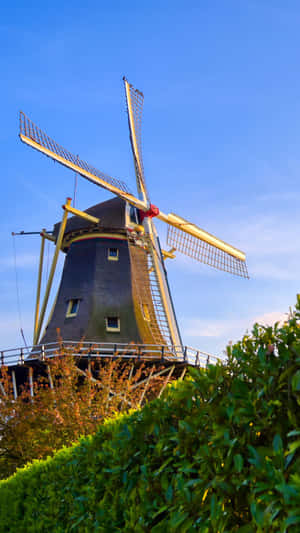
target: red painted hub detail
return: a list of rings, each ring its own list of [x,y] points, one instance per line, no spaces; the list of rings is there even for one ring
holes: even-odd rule
[[[152,218],[155,217],[159,215],[159,208],[152,204],[150,204],[150,208],[145,212],[146,211],[139,210],[140,218],[142,222],[146,217]]]

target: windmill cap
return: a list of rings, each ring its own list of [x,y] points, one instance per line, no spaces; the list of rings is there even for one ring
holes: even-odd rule
[[[100,219],[99,226],[106,229],[125,229],[125,224],[126,218],[125,214],[126,210],[126,202],[119,198],[113,198],[111,199],[88,208],[84,212],[95,217]],[[75,215],[69,218],[66,225],[65,234],[96,227],[94,223]],[[53,232],[54,237],[57,238],[60,226],[60,222],[54,225]]]

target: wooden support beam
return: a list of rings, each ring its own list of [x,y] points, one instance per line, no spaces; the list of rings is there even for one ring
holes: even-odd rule
[[[14,399],[17,399],[18,395],[16,381],[15,371],[13,369],[12,372],[12,381],[13,387]]]
[[[149,378],[145,378],[145,379],[140,381],[134,385],[132,386],[132,390],[140,386],[145,383],[148,379]],[[167,367],[165,368],[154,375],[153,377],[160,377],[158,376],[162,375],[168,371],[170,369]]]
[[[65,205],[67,204],[63,205],[63,209],[66,210],[74,215],[82,218],[90,222],[97,224],[100,222],[100,219],[82,211],[75,208],[69,205]]]
[[[159,393],[158,398],[160,398],[168,383],[174,371],[175,367],[175,365],[174,364],[171,368],[169,373],[163,384],[163,385]]]
[[[47,230],[43,229],[41,235],[41,244],[39,262],[38,279],[37,283],[36,304],[35,308],[34,327],[34,335],[33,342],[34,344],[35,336],[37,331],[39,318],[40,297],[41,287],[42,278],[43,266],[44,257],[45,239],[44,233]]]
[[[129,389],[132,390],[133,390],[142,385],[148,381],[148,377],[143,380],[142,380],[135,384]],[[168,368],[166,368],[161,371],[153,375],[152,378],[155,378],[160,376],[168,371]],[[124,398],[124,400],[126,403],[130,403],[131,406],[131,404],[122,393],[113,393],[115,397],[119,396]],[[109,401],[112,399],[111,397]]]
[[[30,365],[29,370],[29,380],[30,394],[33,399],[34,394],[33,379],[33,369]]]
[[[166,258],[174,259],[176,257],[174,253],[176,250],[176,248],[172,247],[169,251],[162,249],[162,255],[164,260],[168,259]]]
[[[182,381],[186,373],[187,369],[187,367],[184,367],[183,371],[180,377],[179,376],[179,381]]]
[[[41,234],[42,237],[52,242],[56,242],[54,241],[56,240],[54,236],[50,234],[43,230],[43,232]]]
[[[45,361],[45,345],[43,344],[41,348],[41,360],[44,361]]]
[[[129,391],[131,387],[130,386],[131,382],[134,369],[134,364],[132,364],[129,375],[128,380],[128,389],[127,393]],[[121,409],[122,411],[124,400],[125,402],[126,396],[125,394],[122,400],[121,407]]]
[[[108,388],[109,394],[110,394],[115,397],[122,396],[122,393],[116,393],[107,387],[103,385],[100,381],[96,379],[92,376],[87,375],[82,369],[80,369],[77,367],[76,369],[78,373],[79,373],[84,376],[88,379],[94,383],[98,386],[102,388],[107,390]],[[124,402],[131,406],[132,408],[132,403],[124,397]],[[111,398],[110,397],[108,401],[110,401]]]
[[[51,372],[49,365],[47,365],[47,372],[49,383],[50,389],[52,389],[53,391],[54,388]]]
[[[111,387],[110,389],[111,380],[112,370],[113,370],[111,366],[110,371],[109,382],[109,386],[107,388],[107,396],[105,406],[105,412],[107,412],[108,405],[109,399],[110,401]]]
[[[61,222],[55,250],[50,271],[48,280],[45,292],[44,299],[41,311],[39,318],[38,325],[34,337],[34,344],[35,346],[38,342],[42,326],[47,305],[55,271],[59,253],[61,246],[64,234],[67,221],[68,212],[69,211],[65,210],[63,215],[62,222]],[[66,206],[71,204],[71,198],[67,198]]]
[[[149,390],[148,389],[152,375],[154,371],[154,365],[151,369],[150,373],[146,381],[146,383],[141,395],[140,402],[139,400],[138,406],[140,406],[141,405],[147,390]]]

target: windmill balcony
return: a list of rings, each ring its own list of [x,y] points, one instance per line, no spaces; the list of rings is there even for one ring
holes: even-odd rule
[[[67,341],[59,342],[55,342],[26,347],[16,348],[4,350],[0,351],[0,365],[9,367],[27,365],[38,361],[42,362],[62,354],[80,358],[102,357],[105,358],[119,358],[124,360],[133,359],[157,362],[166,362],[190,365],[200,367],[204,367],[209,364],[215,364],[223,359],[203,351],[188,347],[151,344],[117,343],[112,343],[108,342],[98,343]]]

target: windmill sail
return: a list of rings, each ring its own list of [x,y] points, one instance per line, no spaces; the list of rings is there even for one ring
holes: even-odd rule
[[[133,87],[124,77],[124,81],[126,98],[130,138],[134,161],[137,184],[138,191],[141,196],[148,199],[148,195],[145,180],[142,153],[142,142],[141,138],[142,126],[142,113],[144,96],[141,92]]]
[[[145,203],[139,200],[132,195],[124,182],[108,175],[98,170],[64,148],[57,143],[38,127],[21,111],[20,114],[20,139],[26,144],[34,148],[76,172],[92,182],[106,189],[141,209],[145,208]]]
[[[172,302],[162,258],[157,240],[156,231],[153,221],[148,217],[144,219],[145,239],[147,239],[148,259],[148,277],[151,290],[152,303],[155,314],[155,319],[154,323],[158,325],[160,333],[163,338],[165,343],[180,346],[181,340],[176,318]],[[138,193],[140,197],[146,205],[150,206],[149,196],[146,187],[142,156],[141,129],[143,101],[143,94],[132,86],[124,77],[124,79],[131,144],[134,161]],[[142,292],[141,286],[138,291]]]
[[[219,248],[197,237],[190,235],[178,228],[169,225],[167,235],[167,243],[180,252],[198,261],[213,267],[245,278],[249,278],[246,263],[242,260]]]

